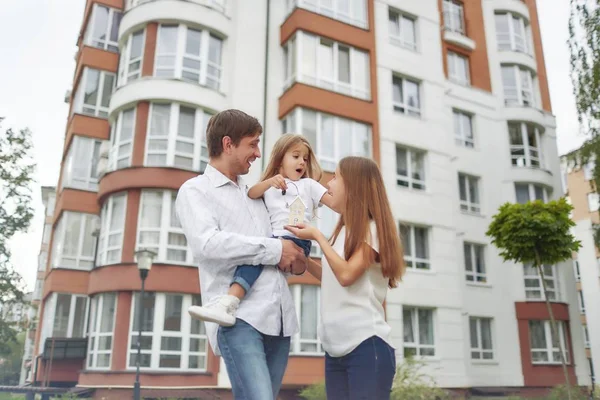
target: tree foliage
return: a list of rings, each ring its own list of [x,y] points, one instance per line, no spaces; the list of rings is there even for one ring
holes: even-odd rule
[[[0,302],[4,307],[8,307],[12,304],[23,301],[24,294],[22,290],[23,285],[21,276],[15,271],[11,263],[11,252],[8,245],[11,238],[18,232],[23,232],[28,228],[33,216],[32,199],[32,191],[33,175],[35,168],[31,155],[32,147],[31,132],[27,129],[16,131],[9,129],[0,135]],[[10,350],[9,343],[16,341],[16,331],[13,326],[3,319],[0,319],[0,356]]]
[[[25,339],[26,334],[23,332],[18,334],[13,342],[8,343],[7,348],[8,350],[4,357],[0,357],[0,385],[4,385],[9,386],[18,385],[20,376],[21,366],[23,356]]]
[[[494,216],[487,232],[492,239],[492,243],[500,250],[500,256],[506,261],[533,265],[539,273],[554,338],[559,338],[558,329],[549,300],[544,273],[543,265],[553,265],[572,258],[573,253],[578,251],[582,244],[571,233],[571,229],[575,224],[569,217],[572,207],[563,197],[561,200],[544,203],[540,200],[523,204],[513,204],[507,203],[501,206],[498,213]],[[566,385],[570,386],[564,353],[563,345],[559,340],[560,356]],[[567,389],[568,400],[572,400],[571,391]]]
[[[568,159],[574,166],[580,166],[590,161],[600,160],[600,8],[598,0],[570,0],[571,11],[569,21],[569,38],[568,43],[570,51],[571,77],[576,103],[576,108],[581,131],[586,135],[587,139],[581,148],[569,154]],[[600,165],[596,165],[593,171],[594,180],[596,188],[600,187]]]

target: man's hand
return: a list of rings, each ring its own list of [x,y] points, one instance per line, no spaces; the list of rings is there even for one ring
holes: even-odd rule
[[[282,253],[280,261],[278,265],[280,270],[287,272],[292,272],[292,268],[296,271],[303,268],[301,265],[306,265],[306,258],[302,249],[290,240],[279,239],[282,240]]]

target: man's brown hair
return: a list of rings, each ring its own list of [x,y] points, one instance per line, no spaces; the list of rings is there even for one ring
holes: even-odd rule
[[[262,134],[262,127],[257,119],[239,110],[233,109],[229,109],[218,113],[211,117],[207,125],[206,137],[209,157],[219,157],[223,152],[223,138],[227,136],[230,137],[234,145],[238,146],[243,138],[258,134]]]

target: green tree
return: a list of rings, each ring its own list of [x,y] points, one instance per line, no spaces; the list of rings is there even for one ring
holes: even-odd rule
[[[600,7],[598,1],[584,0],[571,0],[570,4],[571,8],[569,23],[569,38],[568,43],[570,51],[571,77],[576,103],[576,108],[581,130],[588,138],[580,149],[569,154],[568,159],[578,167],[590,161],[600,160]],[[596,188],[600,187],[600,162],[594,168],[593,176]]]
[[[33,215],[33,209],[31,205],[33,176],[35,168],[31,155],[32,147],[31,132],[27,129],[16,131],[9,129],[0,135],[0,305],[7,307],[17,302],[22,302],[24,296],[22,278],[13,268],[11,264],[11,253],[7,243],[16,233],[24,231],[28,228]],[[12,324],[0,317],[0,356],[7,353],[10,349],[10,343],[15,341],[17,332]],[[0,123],[4,120],[0,117]]]
[[[0,357],[0,385],[6,385],[10,386],[14,385],[18,385],[19,381],[23,355],[25,338],[25,332],[17,334],[15,341],[8,343],[8,352],[4,357]]]
[[[498,213],[494,216],[487,232],[492,239],[492,243],[500,250],[500,256],[506,261],[510,261],[521,264],[531,264],[536,268],[540,275],[552,330],[554,338],[559,338],[557,326],[549,299],[544,274],[543,266],[556,264],[571,258],[573,253],[579,249],[581,245],[573,236],[569,230],[576,224],[568,217],[572,207],[563,197],[561,200],[544,203],[538,200],[524,204],[511,204],[507,203],[501,206]],[[562,343],[559,341],[560,357],[566,384],[570,387]],[[571,393],[567,390],[569,400],[571,400]]]

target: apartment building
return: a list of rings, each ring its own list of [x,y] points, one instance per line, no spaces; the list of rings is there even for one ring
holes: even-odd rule
[[[573,271],[575,278],[578,303],[582,327],[580,333],[583,337],[584,345],[591,372],[595,375],[596,383],[598,374],[600,370],[600,253],[596,245],[595,237],[600,223],[598,194],[594,188],[593,179],[594,162],[590,162],[582,167],[574,167],[572,162],[568,162],[568,155],[562,158],[564,182],[567,190],[567,196],[573,206],[572,218],[576,223],[574,230],[575,237],[581,241],[582,246],[574,257],[573,264]]]
[[[87,0],[80,34],[66,134],[43,291],[42,324],[37,333],[35,381],[44,384],[76,385],[96,398],[130,395],[134,380],[137,333],[142,328],[141,383],[144,397],[197,397],[199,392],[226,390],[231,387],[222,361],[208,348],[204,327],[188,317],[186,307],[201,302],[197,269],[174,211],[175,194],[183,182],[203,171],[208,161],[204,130],[210,116],[223,109],[237,108],[257,117],[264,126],[263,153],[267,155],[282,132],[302,133],[310,140],[325,171],[332,172],[338,160],[347,155],[370,156],[380,164],[403,242],[408,269],[402,285],[389,293],[386,306],[399,362],[407,355],[419,356],[440,386],[471,394],[542,392],[563,381],[556,342],[564,343],[572,383],[590,384],[574,278],[569,264],[545,267],[554,314],[560,321],[559,338],[552,338],[539,275],[531,266],[503,263],[484,232],[501,203],[562,197],[554,118],[551,108],[535,0],[337,0],[226,0]],[[293,339],[284,392],[324,379],[323,353],[317,333],[320,288],[314,278],[305,276],[289,279],[302,329]],[[158,254],[145,285],[149,293],[138,310],[140,282],[134,258],[135,250],[149,248]],[[323,209],[315,223],[325,232],[331,232],[337,216]],[[268,156],[254,163],[249,180],[257,180]]]

